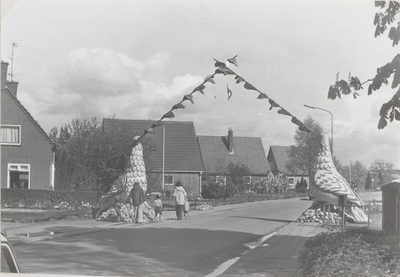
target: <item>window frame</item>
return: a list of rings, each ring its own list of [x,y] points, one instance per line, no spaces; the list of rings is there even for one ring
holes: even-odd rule
[[[173,186],[174,184],[174,175],[172,174],[164,174],[164,185],[167,186]],[[166,177],[171,177],[172,181],[171,183],[166,183],[165,180]]]
[[[251,176],[243,176],[243,180],[244,184],[251,184],[251,178],[252,180]],[[248,182],[246,182],[246,178],[248,178]]]
[[[14,127],[18,129],[18,143],[8,142],[1,142],[1,145],[19,146],[21,145],[21,140],[22,140],[21,136],[22,132],[22,128],[21,125],[9,124],[1,124],[1,133],[3,129],[3,127],[7,127],[12,128]],[[2,140],[2,135],[1,138]]]
[[[27,172],[28,174],[28,185],[27,189],[30,189],[31,183],[30,181],[31,177],[31,166],[30,164],[22,163],[8,163],[7,170],[7,188],[11,188],[10,179],[10,172],[12,171],[23,172]]]

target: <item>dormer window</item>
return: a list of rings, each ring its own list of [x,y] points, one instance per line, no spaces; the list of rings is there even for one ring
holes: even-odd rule
[[[1,127],[1,145],[21,145],[21,126],[19,125],[12,125],[2,124]]]

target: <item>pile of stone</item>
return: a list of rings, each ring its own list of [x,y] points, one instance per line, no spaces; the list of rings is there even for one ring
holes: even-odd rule
[[[325,213],[320,209],[308,209],[298,218],[297,222],[314,222],[328,224],[328,223],[338,225],[341,223],[341,215],[336,212],[325,212]]]
[[[212,206],[208,204],[202,204],[201,206],[197,207],[197,210],[200,211],[213,210],[213,206]]]
[[[104,212],[96,218],[97,221],[120,222],[135,222],[135,214],[134,207],[128,203],[129,204],[120,204],[115,208],[113,207]],[[152,222],[154,219],[154,210],[151,208],[144,208],[143,215],[143,222],[145,223]]]

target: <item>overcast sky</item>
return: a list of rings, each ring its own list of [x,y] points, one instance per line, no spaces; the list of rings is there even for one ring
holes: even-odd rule
[[[240,67],[231,68],[302,121],[310,115],[330,133],[331,116],[327,112],[304,108],[303,103],[332,111],[334,118],[334,153],[343,164],[358,160],[368,167],[377,158],[394,163],[396,168],[400,168],[400,122],[391,123],[383,130],[377,130],[380,106],[391,98],[394,92],[388,85],[368,97],[366,89],[356,101],[351,95],[335,101],[327,99],[328,87],[335,82],[337,71],[344,80],[350,72],[364,81],[375,76],[376,68],[390,62],[398,52],[398,47],[393,48],[386,34],[375,39],[373,21],[376,10],[372,1],[247,1],[234,0],[206,1],[92,0],[1,0],[2,8],[1,33],[1,60],[10,62],[12,43],[19,44],[14,50],[14,80],[19,82],[18,97],[46,132],[70,122],[73,118],[88,119],[95,116],[100,121],[107,116],[122,119],[158,119],[215,70],[213,58],[223,61],[236,55]],[[232,128],[236,136],[261,136],[266,152],[271,145],[294,145],[293,137],[297,126],[290,122],[290,117],[277,114],[277,108],[270,111],[268,100],[257,100],[258,92],[243,89],[243,83],[236,85],[232,77],[219,75],[215,78],[216,84],[207,84],[204,95],[196,92],[193,105],[185,101],[186,108],[175,111],[175,121],[193,121],[197,135],[227,135],[228,128]],[[228,101],[226,85],[233,91],[232,97]]]

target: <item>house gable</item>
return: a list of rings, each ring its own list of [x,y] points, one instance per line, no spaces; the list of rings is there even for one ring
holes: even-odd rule
[[[282,173],[291,176],[304,176],[304,174],[298,170],[296,170],[293,172],[289,172],[287,168],[286,167],[289,158],[288,151],[290,150],[291,146],[270,146],[270,148],[268,154],[268,163],[269,161],[271,168],[274,167],[273,168],[272,172],[276,175],[278,173]],[[271,163],[273,163],[273,167],[272,165],[271,167]]]
[[[38,123],[29,112],[16,97],[6,86],[2,91],[2,101],[1,124],[16,124],[16,112],[15,108],[19,109],[23,115],[19,116],[18,115],[19,121],[25,119],[29,120],[30,124],[36,128],[39,134],[49,143],[54,143]]]
[[[162,171],[163,149],[163,139],[164,127],[165,129],[165,157],[164,161],[165,171],[172,172],[203,172],[204,170],[193,122],[175,121],[163,121],[161,126],[154,128],[154,132],[146,135],[153,140],[154,148],[150,155],[153,170]],[[145,129],[147,129],[155,122],[152,120],[136,120],[116,119],[106,118],[102,120],[104,128],[111,127],[118,127],[131,129],[135,135],[141,135]]]
[[[16,173],[9,168],[13,167],[18,168],[22,166],[28,170],[28,182],[23,182],[31,189],[50,189],[54,187],[54,144],[49,137],[35,120],[32,116],[16,97],[6,86],[1,91],[1,125],[7,125],[18,126],[20,129],[19,143],[14,145],[1,144],[1,170],[3,174],[1,176],[1,184],[2,188],[19,186],[18,182],[22,179],[16,182],[12,181]]]

